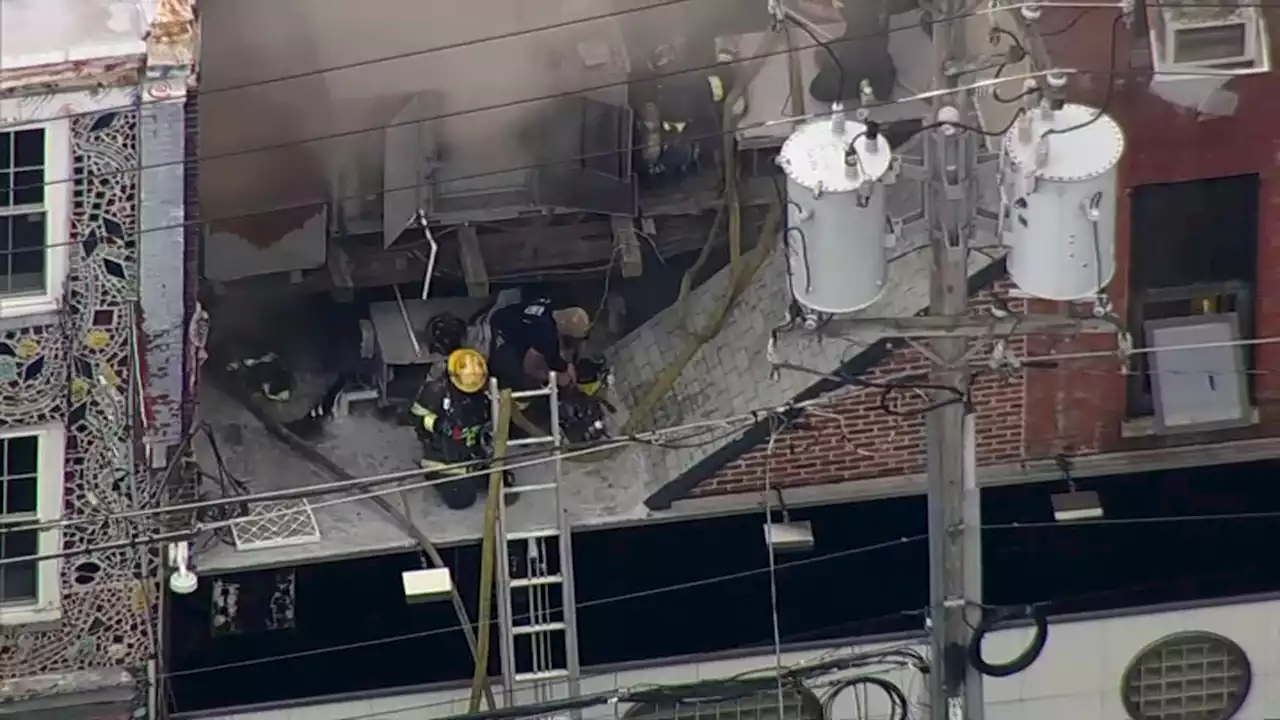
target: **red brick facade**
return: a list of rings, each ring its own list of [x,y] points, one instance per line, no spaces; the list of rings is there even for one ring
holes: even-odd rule
[[[1234,117],[1202,118],[1149,92],[1141,69],[1106,73],[1111,23],[1110,13],[1098,10],[1081,20],[1069,33],[1053,39],[1055,57],[1066,67],[1097,71],[1076,76],[1071,86],[1080,101],[1098,105],[1108,81],[1117,80],[1107,111],[1125,127],[1128,145],[1121,169],[1123,187],[1257,173],[1261,179],[1256,298],[1256,336],[1280,336],[1280,122],[1280,76],[1272,75],[1234,79],[1226,88],[1238,93],[1239,103]],[[1055,369],[1029,369],[1010,379],[981,377],[975,381],[980,464],[989,465],[1048,458],[1064,452],[1075,456],[1239,439],[1280,433],[1280,344],[1257,347],[1254,399],[1262,421],[1253,427],[1205,434],[1124,437],[1125,379],[1116,358],[1072,360]],[[923,470],[923,418],[896,418],[879,411],[877,393],[862,391],[823,410],[831,415],[806,415],[804,429],[781,434],[775,442],[769,479],[778,487],[831,483],[854,479],[897,476]],[[692,494],[698,496],[761,490],[767,451],[759,445],[703,482]],[[1035,356],[1049,353],[1115,349],[1114,337],[1085,335],[1069,340],[1035,337],[1020,341],[1015,351]],[[1118,271],[1109,291],[1121,317],[1126,316],[1130,216],[1127,195],[1121,201],[1118,218]],[[927,368],[927,360],[910,348],[897,350],[868,375],[870,380]],[[1046,11],[1044,27],[1061,27],[1079,12],[1062,10],[1056,16]],[[1054,303],[1031,302],[1032,312],[1055,312]],[[1117,53],[1122,65],[1131,54],[1126,46]]]

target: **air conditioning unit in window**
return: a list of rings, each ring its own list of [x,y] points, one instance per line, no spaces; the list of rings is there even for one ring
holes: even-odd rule
[[[1269,70],[1268,38],[1264,20],[1257,4],[1246,0],[1193,0],[1193,2],[1150,7],[1148,13],[1155,70],[1167,72],[1184,70],[1189,73],[1206,70],[1235,74],[1252,74]]]

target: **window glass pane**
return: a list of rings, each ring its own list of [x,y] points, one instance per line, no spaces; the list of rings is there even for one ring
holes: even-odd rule
[[[0,215],[0,293],[23,293],[42,292],[46,289],[45,272],[46,251],[45,213],[25,213],[20,215]]]
[[[9,191],[13,183],[10,172],[6,169],[4,165],[0,163],[0,208],[7,207],[12,204],[11,195]]]
[[[16,168],[42,168],[44,164],[44,130],[39,128],[15,132],[13,165]]]
[[[32,435],[7,438],[0,441],[0,516],[37,513],[38,460],[39,436]]]
[[[12,160],[12,146],[14,139],[14,133],[10,132],[0,132],[0,170],[5,170],[10,169]]]
[[[4,215],[0,214],[0,295],[11,292],[10,272],[12,252],[13,222],[13,216]]]
[[[40,205],[44,199],[44,171],[38,170],[18,170],[12,176],[12,185],[11,204],[16,205]]]
[[[38,463],[39,435],[26,435],[4,439],[3,459],[4,475],[8,477],[35,476],[38,472]]]
[[[0,515],[33,514],[37,512],[37,477],[8,477],[0,481]]]
[[[36,576],[36,562],[28,562],[0,565],[0,604],[28,603],[38,599]],[[7,532],[0,534],[0,559],[4,559],[31,556],[37,553],[37,531],[16,530],[6,527]]]

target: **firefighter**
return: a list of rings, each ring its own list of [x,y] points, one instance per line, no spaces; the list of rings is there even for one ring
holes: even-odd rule
[[[556,372],[558,384],[568,387],[576,382],[574,367],[566,358],[576,344],[585,339],[591,327],[590,317],[583,308],[573,307],[553,310],[548,299],[540,299],[530,303],[505,306],[494,312],[490,320],[492,335],[489,361],[494,375],[503,387],[518,391],[535,389],[545,386],[552,371]]]
[[[648,67],[650,78],[637,95],[645,100],[637,104],[639,109],[636,119],[640,131],[639,147],[643,170],[651,178],[665,177],[678,178],[697,169],[703,154],[703,142],[719,130],[722,116],[721,104],[726,98],[732,81],[731,72],[735,54],[730,48],[716,50],[713,57],[720,66],[706,69],[712,57],[710,44],[694,44],[679,39],[673,43],[659,45],[649,56]]]
[[[423,468],[459,476],[484,469],[479,464],[444,470],[440,468],[456,463],[488,458],[491,413],[490,400],[484,391],[488,378],[487,364],[482,354],[472,348],[453,349],[446,360],[444,373],[425,382],[409,411],[414,421],[415,430],[424,448]],[[435,485],[444,503],[451,509],[460,510],[474,505],[487,481],[482,475]]]
[[[429,352],[446,358],[453,352],[463,347],[466,342],[468,327],[465,321],[449,313],[441,313],[432,317],[427,326]]]

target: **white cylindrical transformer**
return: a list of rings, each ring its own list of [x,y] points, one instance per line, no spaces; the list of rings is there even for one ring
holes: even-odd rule
[[[882,295],[887,286],[886,229],[887,225],[885,190],[880,180],[891,167],[892,151],[887,140],[878,131],[869,136],[866,126],[838,115],[833,118],[813,120],[796,129],[782,147],[777,161],[786,174],[788,203],[786,241],[791,288],[796,300],[807,310],[827,314],[852,312],[870,305]]]
[[[1126,144],[1119,124],[1095,108],[1068,103],[1058,110],[1035,109],[1004,137],[1003,149],[1006,154],[1005,197],[1007,203],[1003,242],[1009,248],[1008,267],[1011,279],[1023,292],[1038,298],[1066,301],[1098,296],[1115,274],[1115,248],[1118,187],[1118,164]]]

